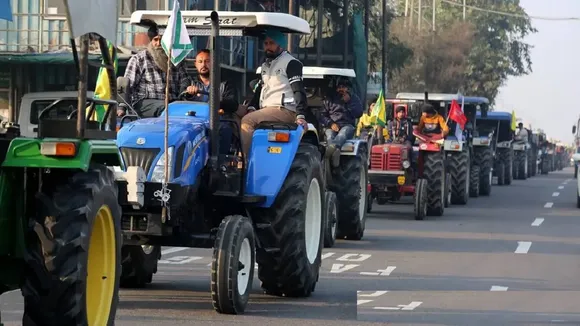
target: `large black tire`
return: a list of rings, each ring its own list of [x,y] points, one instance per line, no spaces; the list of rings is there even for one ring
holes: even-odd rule
[[[577,208],[580,208],[580,193],[577,188],[577,196],[576,194],[577,198]]]
[[[505,175],[505,168],[504,163],[498,163],[496,166],[496,170],[497,184],[501,186],[506,184]]]
[[[217,312],[227,314],[240,314],[244,313],[252,287],[255,265],[255,239],[253,226],[250,220],[246,217],[238,215],[232,215],[224,218],[219,226],[213,250],[211,269],[211,281],[210,285],[211,289],[212,305]]]
[[[338,210],[338,233],[337,238],[351,240],[361,240],[364,235],[368,202],[366,198],[368,196],[367,191],[368,169],[366,163],[366,155],[361,154],[360,156],[341,156],[340,161],[340,167],[333,169],[333,178],[336,182],[336,186],[331,189],[337,194]]]
[[[541,163],[541,174],[543,174],[545,175],[549,173],[549,162],[544,158]]]
[[[504,185],[510,185],[513,179],[513,170],[512,166],[514,165],[513,158],[513,149],[509,148],[499,148],[501,149],[497,149],[497,155],[499,155],[499,160],[504,166]]]
[[[280,296],[285,295],[289,297],[308,297],[314,291],[319,275],[324,238],[324,197],[325,187],[319,152],[316,146],[304,142],[299,147],[288,174],[273,204],[270,208],[257,211],[256,218],[258,237],[263,247],[256,252],[256,259],[259,267],[258,276],[266,293]],[[319,220],[317,224],[313,224],[313,234],[307,234],[307,210],[312,210],[312,219]],[[313,243],[317,236],[318,242],[317,253],[309,255],[307,251],[307,241]],[[313,201],[311,207],[307,207],[307,201],[309,193]]]
[[[371,213],[372,212],[372,208],[374,200],[373,196],[369,192],[367,199],[367,210],[366,208],[367,213]]]
[[[491,147],[481,147],[476,150],[475,155],[475,160],[480,167],[479,174],[479,195],[484,196],[489,196],[491,192],[492,182],[493,153]]]
[[[515,173],[515,177],[519,180],[526,180],[527,178],[527,161],[526,163],[527,156],[526,151],[518,151],[517,153],[516,151],[514,166],[518,167],[516,169],[517,173]]]
[[[479,193],[480,189],[479,185],[480,179],[480,168],[478,165],[474,165],[471,167],[470,174],[470,187],[469,191],[470,197],[479,197]]]
[[[22,290],[24,301],[23,325],[69,326],[76,325],[113,325],[119,299],[118,295],[121,272],[121,209],[117,201],[118,194],[113,172],[101,165],[92,165],[87,172],[77,172],[71,177],[62,181],[50,192],[37,194],[37,216],[30,219],[30,228],[26,235],[25,264],[26,268]]]
[[[134,245],[127,245],[122,247],[122,266],[121,287],[134,288],[142,288],[152,282],[153,274],[157,273],[158,261],[161,256],[161,246],[151,246],[146,251],[142,246]]]
[[[326,224],[325,231],[324,244],[325,248],[329,248],[333,247],[336,241],[337,233],[337,223],[338,225],[337,213],[338,209],[337,198],[335,193],[327,190],[325,197],[325,218]]]
[[[423,152],[423,177],[427,182],[427,195],[428,199],[427,208],[427,216],[442,216],[444,213],[444,184],[445,172],[444,151],[438,152]]]
[[[533,166],[532,155],[532,151],[530,148],[527,152],[527,178],[529,178],[533,176],[532,171],[533,173],[532,164]]]
[[[446,174],[445,183],[444,199],[445,197],[444,206],[446,208],[448,208],[451,204],[451,175],[448,171]]]
[[[537,165],[537,150],[533,150],[532,157],[532,165],[531,170],[532,172],[532,176],[536,176],[538,172]]]
[[[578,175],[578,166],[575,162],[574,167],[574,179],[577,179]]]
[[[458,153],[453,153],[448,159],[448,169],[451,176],[451,204],[458,205],[464,205],[468,202],[469,196],[469,176],[470,156],[468,148],[465,146],[463,151]]]
[[[423,220],[427,215],[428,198],[427,193],[428,187],[427,180],[423,179],[418,179],[415,186],[414,201],[414,208],[415,220]]]

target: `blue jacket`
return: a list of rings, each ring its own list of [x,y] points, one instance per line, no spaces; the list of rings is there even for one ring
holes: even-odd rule
[[[355,93],[350,93],[350,100],[347,104],[342,99],[342,98],[338,93],[334,93],[332,96],[325,98],[322,102],[323,105],[320,117],[320,121],[323,126],[329,128],[334,122],[341,127],[348,125],[356,126],[356,120],[362,116],[363,112],[363,107],[360,99]]]

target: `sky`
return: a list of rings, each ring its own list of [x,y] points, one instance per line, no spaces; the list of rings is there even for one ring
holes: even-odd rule
[[[521,118],[524,125],[532,124],[532,128],[542,128],[549,138],[554,138],[569,143],[573,141],[572,126],[577,122],[580,115],[580,46],[580,20],[574,21],[553,21],[533,19],[532,24],[539,31],[526,37],[525,42],[532,45],[531,55],[533,72],[529,75],[518,77],[511,77],[501,89],[496,99],[495,108],[499,111],[515,111],[517,119]],[[521,0],[520,3],[530,16],[553,17],[580,17],[580,0]]]

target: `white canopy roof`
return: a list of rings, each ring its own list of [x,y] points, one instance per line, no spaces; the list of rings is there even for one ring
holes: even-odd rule
[[[64,0],[67,16],[67,21],[72,38],[77,38],[88,33],[96,33],[105,38],[109,41],[116,45],[117,37],[117,23],[119,15],[117,0]]]
[[[354,69],[335,68],[331,68],[310,66],[304,66],[303,69],[303,79],[322,79],[326,76],[339,76],[355,78],[356,76]],[[256,74],[261,74],[261,67],[257,67]]]
[[[221,11],[218,14],[220,22],[220,29],[227,29],[262,30],[269,28],[276,28],[285,33],[310,34],[311,32],[310,26],[307,21],[296,16],[284,13],[260,12],[249,12]],[[171,14],[171,11],[134,11],[131,16],[130,23],[136,25],[147,27],[154,23],[161,27],[165,27]],[[190,28],[208,29],[211,28],[211,22],[210,15],[212,11],[190,11],[182,10],[181,13],[186,26]]]

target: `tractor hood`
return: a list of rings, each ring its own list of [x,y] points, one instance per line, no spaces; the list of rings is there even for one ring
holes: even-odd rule
[[[152,118],[140,119],[130,123],[125,126],[118,132],[117,139],[117,147],[143,148],[159,148],[163,149],[164,145],[165,125],[165,119],[161,118]],[[201,133],[204,133],[208,126],[207,120],[193,117],[173,117],[169,116],[169,135],[168,140],[169,146],[177,146],[189,140],[194,138]]]

